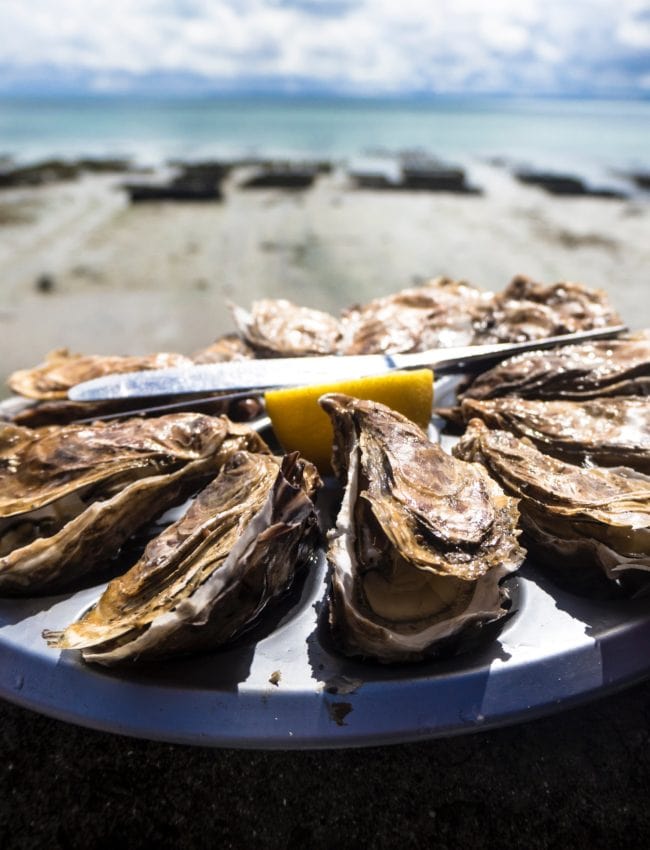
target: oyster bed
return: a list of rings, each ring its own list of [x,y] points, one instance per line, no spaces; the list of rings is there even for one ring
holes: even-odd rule
[[[410,666],[390,667],[344,658],[331,647],[327,631],[320,619],[327,566],[321,552],[309,573],[274,610],[234,644],[208,655],[150,664],[136,670],[98,668],[83,663],[77,653],[48,650],[41,636],[43,629],[63,629],[95,602],[106,585],[97,585],[69,594],[31,599],[0,599],[0,694],[16,703],[73,722],[121,733],[187,743],[266,748],[330,747],[397,742],[463,732],[523,720],[625,685],[650,673],[650,599],[598,601],[581,598],[559,590],[530,562],[506,581],[514,601],[514,611],[495,641],[467,655]],[[321,510],[328,512],[327,497],[336,498],[333,482],[329,482]],[[446,449],[456,441],[443,433],[441,440]],[[443,386],[436,386],[438,402],[443,403]],[[177,509],[166,516],[170,521],[181,512]]]

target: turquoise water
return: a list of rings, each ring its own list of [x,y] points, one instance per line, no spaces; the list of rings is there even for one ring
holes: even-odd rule
[[[501,155],[534,164],[558,167],[650,168],[650,101],[618,101],[527,99],[447,98],[436,100],[376,100],[285,98],[153,99],[101,98],[0,99],[0,152],[25,161],[52,155],[130,155],[142,163],[153,163],[172,157],[240,156],[249,154],[344,157],[362,155],[372,149],[400,150],[417,147],[450,159]]]

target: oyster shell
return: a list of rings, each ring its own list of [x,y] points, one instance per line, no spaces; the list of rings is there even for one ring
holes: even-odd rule
[[[41,400],[66,399],[68,390],[76,384],[108,374],[191,365],[192,361],[180,354],[163,353],[141,356],[116,356],[72,354],[66,349],[59,349],[47,355],[44,363],[31,369],[16,371],[8,379],[9,387],[19,395]]]
[[[202,481],[213,475],[230,455],[243,448],[260,451],[269,451],[259,436],[248,427],[200,414],[176,414],[153,419],[131,419],[124,422],[46,428],[36,431],[9,425],[0,426],[0,594],[34,594],[62,587],[110,559],[134,531],[189,495]]]
[[[543,454],[528,441],[501,430],[491,430],[481,420],[471,421],[465,434],[454,448],[455,456],[471,462],[480,462],[507,493],[520,499],[519,509],[529,551],[542,563],[553,569],[554,577],[571,589],[590,594],[601,591],[604,578],[609,589],[630,592],[650,586],[650,477],[628,468],[577,467]]]
[[[542,451],[574,464],[588,463],[604,466],[626,466],[650,474],[650,401],[634,397],[618,397],[580,402],[566,401],[541,401],[506,397],[489,400],[464,399],[461,409],[465,422],[478,417],[490,427],[508,431],[519,437],[527,437]]]
[[[413,423],[381,404],[332,393],[321,398],[320,403],[332,419],[335,435],[333,467],[347,487],[327,554],[331,567],[330,623],[337,643],[346,654],[372,657],[383,662],[410,661],[460,649],[483,628],[504,618],[509,600],[500,579],[519,568],[525,554],[517,541],[517,502],[505,494],[480,466],[461,462],[442,451]]]
[[[263,299],[253,303],[250,313],[237,305],[232,306],[233,317],[246,344],[254,350],[258,357],[278,357],[334,354],[337,350],[341,332],[338,320],[324,312],[296,305],[286,299]]]
[[[44,632],[50,647],[82,650],[84,660],[112,664],[213,648],[230,639],[255,618],[273,598],[287,589],[297,572],[311,556],[319,536],[312,498],[319,481],[315,468],[294,453],[281,461],[273,456],[238,452],[228,461],[217,478],[200,493],[185,516],[149,543],[141,560],[124,575],[111,581],[96,605],[62,632]]]
[[[255,351],[247,342],[236,334],[227,334],[217,339],[210,345],[195,352],[192,357],[193,362],[197,364],[233,361],[249,360],[255,358]]]
[[[650,330],[621,338],[582,343],[548,350],[528,352],[508,359],[477,377],[460,398],[488,399],[514,395],[524,398],[541,399],[581,400],[609,396],[636,395],[650,395]]]
[[[19,402],[10,409],[0,410],[0,420],[31,428],[37,428],[53,425],[79,424],[101,419],[125,419],[140,416],[156,416],[162,413],[158,406],[172,405],[174,412],[192,412],[197,410],[197,396],[156,396],[156,407],[142,410],[143,401],[139,398],[132,398],[87,402],[77,402],[69,400],[33,401],[22,400],[15,397],[11,402]],[[216,394],[208,398],[200,398],[200,410],[203,414],[218,415],[224,414],[237,421],[247,421],[260,414],[262,410],[261,404],[255,399],[220,400]]]
[[[621,324],[621,319],[609,303],[606,293],[575,282],[561,282],[550,285],[538,283],[523,275],[517,275],[504,290],[496,295],[490,309],[477,333],[475,341],[483,343],[525,341],[613,325]]]
[[[355,306],[343,312],[342,322],[344,338],[341,349],[344,354],[393,353],[422,351],[431,348],[459,346],[472,343],[475,333],[475,324],[482,320],[494,297],[492,293],[483,292],[464,282],[458,282],[445,278],[437,278],[422,286],[403,290],[393,295],[376,299],[363,306]]]

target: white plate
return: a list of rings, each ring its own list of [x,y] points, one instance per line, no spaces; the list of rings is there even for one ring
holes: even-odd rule
[[[476,652],[448,660],[391,668],[342,658],[329,647],[326,629],[319,625],[318,611],[325,594],[325,560],[321,554],[300,586],[235,645],[207,655],[128,670],[110,670],[83,664],[77,653],[49,650],[41,636],[43,629],[63,629],[99,597],[105,585],[93,586],[69,595],[23,600],[0,600],[0,695],[18,704],[78,724],[129,735],[175,742],[234,747],[279,748],[335,747],[400,742],[459,733],[521,721],[632,683],[650,674],[650,600],[593,602],[558,590],[530,563],[508,581],[516,609],[495,641]]]

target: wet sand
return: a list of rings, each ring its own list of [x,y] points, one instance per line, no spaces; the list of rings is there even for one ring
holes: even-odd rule
[[[15,369],[39,362],[47,351],[61,346],[88,353],[141,353],[156,350],[193,351],[233,328],[227,305],[229,300],[245,305],[262,296],[282,296],[306,305],[334,311],[437,275],[466,279],[486,289],[502,289],[515,273],[524,273],[548,283],[564,279],[604,288],[626,320],[635,328],[650,324],[648,289],[650,204],[647,199],[555,198],[539,188],[520,184],[503,168],[476,162],[468,171],[469,181],[483,189],[483,195],[356,189],[342,168],[320,176],[312,188],[302,191],[240,188],[247,170],[235,169],[223,184],[224,200],[204,203],[170,202],[130,205],[120,176],[94,174],[72,182],[3,191],[0,195],[0,328],[2,343],[1,379]]]

